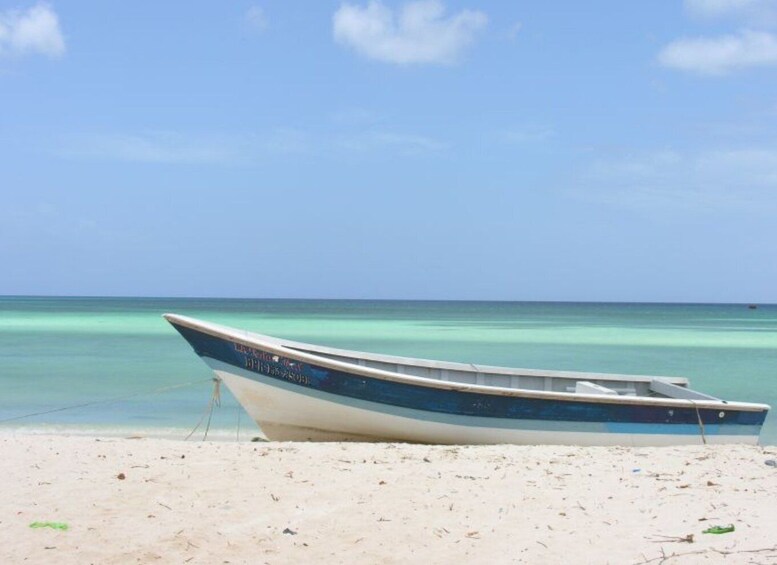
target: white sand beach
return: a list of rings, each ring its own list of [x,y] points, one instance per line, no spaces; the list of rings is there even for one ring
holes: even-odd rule
[[[657,448],[600,448],[508,446],[457,447],[395,444],[354,444],[183,442],[166,440],[17,435],[1,435],[0,562],[5,563],[425,563],[774,563],[777,559],[777,470],[764,461],[777,458],[777,448],[733,446]],[[66,522],[68,531],[28,527],[34,521]],[[734,524],[735,532],[718,535],[702,533],[707,527]]]

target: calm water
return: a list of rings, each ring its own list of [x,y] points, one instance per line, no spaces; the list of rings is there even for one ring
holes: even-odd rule
[[[126,400],[1,423],[2,428],[93,430],[185,436],[201,417],[211,395],[210,371],[160,315],[166,311],[278,336],[339,347],[412,356],[517,367],[686,376],[695,388],[723,398],[768,403],[777,408],[777,306],[705,305],[554,303],[179,299],[0,298],[0,420],[76,404],[128,395],[195,381],[199,384]],[[239,421],[244,439],[256,430],[224,390],[222,406],[216,409],[212,426],[223,436],[235,436]],[[777,419],[770,414],[762,436],[762,443],[777,444]]]

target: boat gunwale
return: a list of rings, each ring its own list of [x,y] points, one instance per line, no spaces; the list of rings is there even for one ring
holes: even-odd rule
[[[722,400],[705,400],[648,397],[644,396],[600,395],[569,392],[534,390],[455,382],[406,374],[340,361],[296,348],[311,347],[316,350],[319,346],[268,336],[200,320],[186,316],[167,313],[162,316],[172,324],[177,324],[218,338],[237,342],[252,348],[260,347],[282,356],[294,358],[299,361],[366,377],[438,389],[494,395],[567,401],[582,401],[609,404],[623,404],[705,408],[748,411],[757,412],[770,410],[770,406],[765,404]],[[659,377],[636,375],[625,375],[572,372],[537,371],[535,375],[525,375],[584,380],[582,376],[605,381],[599,375],[607,376],[612,380],[643,382],[659,380],[676,384],[677,379],[688,380],[681,377]],[[351,354],[358,358],[359,352],[321,346],[329,354]],[[460,367],[472,367],[469,372],[480,372],[482,366],[449,362]],[[368,354],[385,359],[414,361],[416,359]],[[511,369],[522,372],[518,376],[523,374],[523,369]],[[433,360],[421,360],[436,364]]]

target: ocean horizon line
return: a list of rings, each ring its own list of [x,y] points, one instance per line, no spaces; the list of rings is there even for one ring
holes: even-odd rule
[[[606,305],[671,305],[694,306],[777,306],[777,302],[741,301],[728,302],[637,300],[633,301],[611,300],[539,300],[456,298],[338,298],[326,297],[322,298],[308,297],[242,297],[220,296],[172,296],[150,295],[61,295],[33,294],[29,295],[21,294],[0,294],[0,300],[9,299],[29,299],[87,300],[197,300],[241,301],[314,302],[361,302],[406,303],[410,302],[427,303],[468,303],[491,304],[560,304],[564,305],[577,304]]]

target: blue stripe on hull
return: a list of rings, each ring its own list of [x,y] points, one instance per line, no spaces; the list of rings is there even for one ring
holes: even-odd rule
[[[517,397],[437,388],[379,379],[314,365],[275,355],[254,347],[248,347],[183,326],[172,324],[200,355],[239,369],[254,379],[305,394],[326,393],[347,404],[360,401],[382,406],[384,412],[397,413],[408,410],[428,413],[424,418],[433,421],[448,421],[465,416],[468,422],[483,418],[490,427],[520,428],[530,422],[541,422],[544,430],[589,430],[604,433],[633,433],[699,435],[698,416],[703,420],[706,435],[757,435],[766,415],[766,411],[739,411],[726,409],[722,418],[718,409],[702,409],[670,407],[661,406],[590,402],[576,399],[565,400]]]
[[[220,371],[323,401],[336,403],[340,405],[415,420],[461,426],[511,430],[519,430],[545,432],[570,432],[590,434],[624,434],[700,436],[699,425],[617,423],[512,419],[442,413],[390,405],[337,395],[297,385],[260,374],[253,373],[205,356],[206,363],[215,371]],[[730,424],[725,426],[711,425],[705,427],[705,435],[746,436],[758,436],[761,426],[751,426]]]

